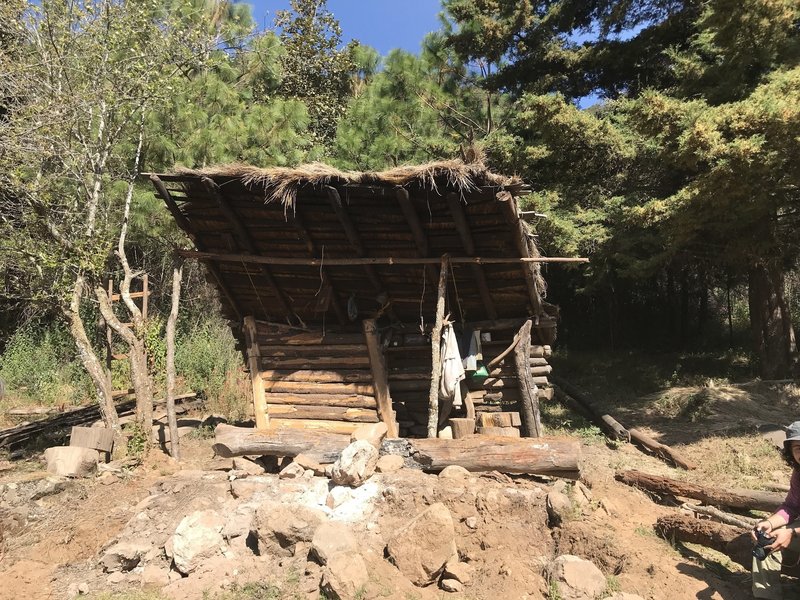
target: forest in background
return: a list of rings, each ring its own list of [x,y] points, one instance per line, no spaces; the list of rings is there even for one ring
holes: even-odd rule
[[[519,175],[532,186],[529,207],[548,216],[533,224],[543,255],[589,256],[589,266],[547,270],[548,299],[561,307],[559,348],[599,352],[743,354],[747,374],[773,379],[796,375],[798,358],[792,319],[800,317],[797,226],[800,215],[800,7],[793,0],[554,0],[548,1],[444,0],[441,29],[425,37],[418,55],[398,50],[384,57],[360,43],[342,44],[339,24],[323,0],[294,0],[267,31],[256,30],[247,6],[218,0],[41,0],[9,0],[0,6],[0,376],[10,391],[51,403],[76,402],[126,387],[134,369],[145,369],[156,391],[164,385],[165,333],[173,290],[173,248],[189,245],[139,173],[233,162],[285,167],[318,160],[346,169],[368,170],[478,154],[496,172]],[[187,386],[218,402],[241,394],[240,361],[224,323],[208,309],[217,302],[198,265],[186,265],[177,334],[176,368]],[[115,361],[110,375],[100,366],[109,298],[104,291],[110,276],[124,286],[146,271],[151,283],[150,317],[144,323],[129,305],[132,337],[119,336],[120,350],[147,363]],[[584,110],[588,97],[601,100]]]

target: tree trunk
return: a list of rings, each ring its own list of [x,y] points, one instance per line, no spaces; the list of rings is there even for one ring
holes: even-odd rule
[[[749,290],[748,294],[751,329],[754,347],[760,363],[760,374],[763,379],[782,379],[790,376],[793,364],[797,357],[797,350],[791,316],[784,295],[784,273],[781,267],[774,263],[754,265],[749,272]]]
[[[166,405],[170,437],[170,454],[175,460],[180,460],[180,448],[177,421],[175,409],[175,381],[176,377],[175,360],[175,332],[178,315],[180,300],[182,272],[182,263],[176,258],[173,269],[171,309],[166,326]]]
[[[95,353],[86,332],[84,324],[80,315],[80,303],[83,292],[84,280],[83,276],[78,276],[73,291],[69,307],[64,310],[64,314],[68,322],[70,332],[76,344],[80,358],[95,387],[97,394],[101,418],[106,426],[114,431],[115,440],[119,442],[121,432],[118,415],[113,401],[110,377]]]

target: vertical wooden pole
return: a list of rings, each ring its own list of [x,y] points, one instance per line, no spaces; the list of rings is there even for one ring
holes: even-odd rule
[[[262,376],[262,372],[261,359],[256,325],[254,316],[245,316],[243,322],[243,331],[246,337],[248,365],[252,384],[254,411],[257,429],[265,429],[269,427],[269,417],[266,399],[264,382]]]
[[[515,356],[515,365],[519,383],[520,395],[520,414],[522,422],[522,436],[527,437],[541,437],[542,431],[538,399],[538,390],[532,379],[529,357],[530,353],[532,320],[528,319],[518,333],[519,340],[514,350]]]
[[[447,276],[449,258],[447,254],[441,257],[441,262],[437,293],[437,303],[436,318],[431,338],[432,346],[432,365],[431,384],[429,394],[429,412],[427,434],[430,439],[438,436],[438,422],[439,418],[438,403],[439,386],[441,375],[441,359],[440,355],[441,335],[444,317]]]
[[[106,322],[106,341],[107,345],[106,364],[109,380],[111,377],[110,373],[111,373],[113,357],[113,333],[110,325]],[[113,279],[109,279],[108,284],[108,296],[111,304],[113,307]]]
[[[387,437],[395,439],[398,435],[398,430],[395,422],[390,393],[387,370],[383,353],[380,346],[375,319],[368,319],[361,322],[369,355],[370,366],[377,405],[380,419],[387,427]]]
[[[145,322],[147,321],[148,311],[149,289],[149,277],[146,272],[143,276],[143,287],[142,310],[142,317]]]

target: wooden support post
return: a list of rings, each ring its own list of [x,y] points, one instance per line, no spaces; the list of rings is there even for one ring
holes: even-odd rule
[[[205,252],[205,247],[193,233],[191,226],[162,181],[157,175],[151,174],[150,179],[156,189],[158,194],[165,203],[168,209],[175,219],[177,224],[187,235],[194,244],[198,251]],[[215,280],[224,298],[237,320],[241,320],[243,315],[239,306],[228,289],[220,272],[216,265],[209,261],[204,263],[208,271]]]
[[[522,431],[526,437],[541,437],[542,433],[538,399],[538,391],[533,381],[530,370],[529,360],[532,320],[527,320],[518,333],[519,340],[515,348],[515,364],[519,383],[520,397],[520,410],[522,422]]]
[[[256,422],[257,429],[266,429],[269,425],[269,417],[264,382],[261,373],[261,359],[256,324],[253,316],[248,316],[244,318],[243,327],[247,349],[246,349],[252,387],[254,411]]]
[[[465,212],[460,199],[456,193],[449,193],[446,197],[453,220],[462,242],[465,251],[468,256],[474,256],[476,252],[473,238]],[[488,318],[493,319],[497,319],[497,312],[490,294],[488,284],[482,266],[473,263],[470,267]]]
[[[142,304],[142,308],[141,312],[143,321],[146,322],[148,317],[149,285],[149,277],[147,273],[144,273],[143,278]]]
[[[440,351],[442,327],[444,318],[448,263],[448,255],[441,256],[441,262],[437,293],[437,308],[435,322],[431,338],[432,354],[432,370],[429,394],[429,410],[427,432],[429,438],[437,438],[439,415],[438,411],[439,395],[439,387],[441,375],[441,360]]]
[[[373,318],[362,321],[362,326],[369,356],[370,367],[372,375],[373,387],[378,407],[379,418],[386,425],[388,437],[397,437],[398,429],[394,418],[386,365],[379,341],[376,322]]]

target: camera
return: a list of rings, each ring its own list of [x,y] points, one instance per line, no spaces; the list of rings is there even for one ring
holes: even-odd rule
[[[752,551],[753,556],[758,560],[763,560],[770,554],[771,550],[765,547],[774,542],[776,538],[771,536],[761,529],[755,529],[756,541]]]

